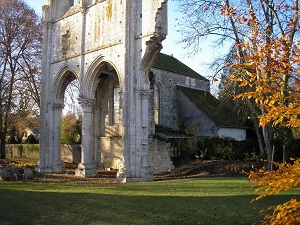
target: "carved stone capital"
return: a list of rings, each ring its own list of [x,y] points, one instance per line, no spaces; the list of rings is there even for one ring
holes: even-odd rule
[[[83,112],[91,112],[93,107],[95,103],[95,99],[85,98],[79,98],[78,103],[79,103],[81,108]]]
[[[149,99],[152,95],[152,91],[150,90],[143,90],[137,89],[139,90],[135,90],[135,93],[138,93],[140,98],[143,99]]]

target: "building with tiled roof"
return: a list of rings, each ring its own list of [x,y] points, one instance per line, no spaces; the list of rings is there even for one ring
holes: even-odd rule
[[[226,137],[233,138],[239,141],[246,139],[246,129],[239,124],[237,118],[225,107],[210,93],[209,80],[202,76],[172,56],[160,53],[157,58],[151,70],[152,74],[152,87],[154,91],[153,105],[154,109],[154,122],[161,127],[165,127],[173,130],[184,131],[187,129],[192,130],[194,135],[204,137]]]

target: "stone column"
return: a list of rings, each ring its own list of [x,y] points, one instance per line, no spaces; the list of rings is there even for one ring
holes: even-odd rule
[[[144,90],[140,92],[141,98],[142,124],[142,140],[141,142],[142,144],[140,153],[141,157],[141,177],[142,177],[146,180],[150,181],[154,179],[151,169],[149,165],[149,99],[151,96],[151,91],[149,90]]]
[[[40,98],[41,102],[40,115],[40,139],[39,143],[40,146],[39,159],[36,171],[44,173],[48,172],[52,172],[51,166],[52,164],[51,151],[50,153],[52,142],[52,136],[50,139],[51,130],[50,128],[52,120],[51,116],[52,111],[51,104],[49,99],[50,95],[48,92],[51,88],[50,84],[52,83],[50,73],[51,75],[50,64],[52,52],[52,48],[48,46],[52,46],[52,42],[51,35],[53,31],[53,28],[50,15],[50,2],[48,5],[44,5],[43,10],[43,56],[42,63],[41,86],[41,93]]]
[[[100,142],[100,108],[98,103],[96,103],[96,107],[94,111],[94,116],[93,121],[94,127],[93,125],[94,138],[95,136],[93,144],[94,148],[94,160],[96,167],[100,168],[102,167],[101,163],[101,159]]]
[[[124,156],[126,168],[125,174],[120,174],[120,177],[118,177],[118,181],[121,182],[126,180],[126,182],[154,181],[153,175],[150,167],[149,166],[149,140],[148,133],[149,135],[148,127],[149,129],[148,120],[148,103],[151,92],[147,90],[135,90],[135,96],[136,98],[134,112],[132,115],[135,119],[135,123],[130,125],[129,129],[126,131],[128,136],[124,138],[130,143],[124,146],[128,148],[126,152],[124,152]],[[122,178],[126,175],[126,179]]]
[[[52,161],[53,159],[52,170],[54,172],[60,172],[64,171],[64,164],[62,160],[61,159],[61,118],[62,114],[63,104],[59,103],[53,103],[52,107],[53,113],[53,150]]]
[[[47,120],[42,122],[46,124],[42,128],[46,130],[42,130],[43,134],[42,138],[44,139],[40,145],[40,158],[38,166],[36,169],[38,172],[47,173],[59,173],[64,171],[64,164],[61,158],[61,112],[64,104],[58,103],[50,103],[47,105],[47,109],[42,112],[48,116]]]
[[[75,172],[76,177],[77,176],[90,177],[95,177],[97,174],[97,168],[95,164],[94,158],[93,131],[93,114],[92,110],[94,105],[94,99],[79,99],[79,103],[81,107],[82,111],[82,143],[81,162],[78,166]]]

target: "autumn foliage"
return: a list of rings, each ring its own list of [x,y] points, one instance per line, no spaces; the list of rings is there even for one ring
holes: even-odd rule
[[[251,29],[251,35],[249,39],[237,45],[238,49],[242,49],[242,55],[240,51],[237,52],[240,61],[230,65],[233,68],[245,70],[245,76],[239,77],[232,75],[231,79],[240,83],[241,87],[246,86],[253,87],[252,91],[242,93],[234,98],[242,98],[254,99],[257,104],[264,112],[260,117],[260,125],[265,125],[270,123],[294,127],[300,127],[300,120],[298,116],[300,113],[300,106],[299,97],[300,83],[299,76],[300,70],[299,66],[300,58],[300,44],[299,40],[295,40],[295,30],[296,28],[292,22],[287,25],[291,27],[285,31],[282,31],[282,35],[270,38],[267,33],[262,31],[260,22],[256,17],[254,11],[250,10],[249,14],[251,15],[249,19],[239,19],[240,23],[247,23]],[[233,13],[232,10],[227,9],[229,13]]]
[[[244,48],[251,50],[248,55],[243,57],[244,63],[238,63],[232,66],[240,69],[244,69],[246,76],[242,77],[231,76],[231,79],[240,83],[240,86],[248,86],[253,87],[252,91],[243,93],[235,97],[238,98],[242,97],[255,100],[260,109],[264,109],[264,114],[260,116],[260,125],[265,125],[271,123],[274,125],[281,125],[295,127],[300,127],[300,121],[298,117],[300,113],[300,104],[299,100],[300,81],[298,77],[299,71],[298,65],[300,57],[299,42],[293,44],[284,37],[277,38],[264,45],[258,45],[264,42],[264,37],[255,33],[254,39],[255,43],[253,46],[248,43],[240,45]]]
[[[281,191],[287,191],[300,186],[300,159],[292,159],[293,163],[274,163],[277,168],[277,170],[268,171],[264,168],[263,168],[256,172],[252,171],[249,177],[251,182],[256,189],[255,193],[260,193],[258,197],[253,200],[258,200],[269,195],[277,194]],[[265,217],[266,220],[261,224],[300,224],[300,202],[294,198],[283,204],[279,205],[275,207],[273,206],[268,209],[274,212],[270,215],[268,213]]]
[[[220,13],[234,20],[249,31],[249,35],[242,41],[236,45],[238,60],[228,65],[234,70],[243,70],[242,76],[231,75],[231,79],[236,82],[242,87],[248,87],[245,92],[234,97],[237,98],[245,98],[254,101],[261,112],[259,119],[261,127],[270,125],[275,126],[300,127],[300,41],[297,39],[299,27],[299,11],[298,0],[290,1],[287,5],[286,1],[278,2],[278,6],[272,1],[262,0],[261,2],[266,13],[265,15],[271,15],[266,20],[262,20],[260,16],[254,9],[250,0],[248,9],[241,9],[230,7],[226,3]],[[276,194],[283,190],[287,191],[300,186],[300,159],[293,159],[291,163],[274,163],[277,169],[273,171],[269,171],[264,168],[250,174],[250,180],[256,188],[256,192],[261,194],[254,200],[258,200],[269,195]],[[296,199],[293,199],[281,205],[274,206],[269,208],[273,213],[265,215],[265,219],[261,224],[300,224],[300,202]]]

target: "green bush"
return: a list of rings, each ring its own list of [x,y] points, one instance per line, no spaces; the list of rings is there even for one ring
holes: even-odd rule
[[[256,141],[236,141],[230,138],[225,138],[213,137],[211,138],[198,138],[197,140],[196,149],[190,154],[191,158],[199,158],[196,156],[202,156],[201,159],[218,160],[244,160],[246,156],[248,156],[251,154],[259,154],[258,145]]]

